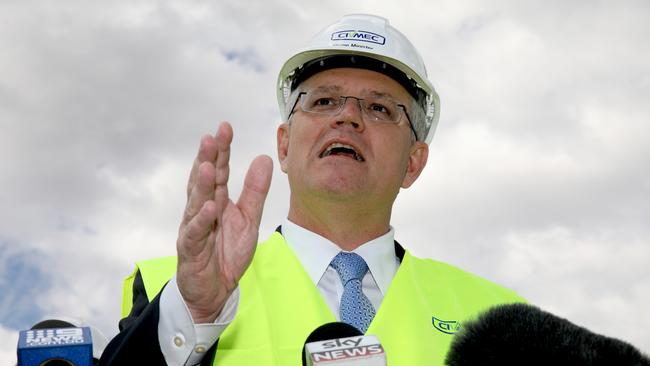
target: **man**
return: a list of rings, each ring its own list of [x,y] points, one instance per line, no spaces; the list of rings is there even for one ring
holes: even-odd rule
[[[179,232],[176,257],[139,262],[137,271],[127,280],[121,332],[104,352],[103,364],[127,364],[143,358],[147,364],[194,365],[299,365],[300,351],[308,334],[322,323],[341,320],[381,339],[391,365],[441,365],[458,323],[495,304],[522,301],[514,292],[442,263],[414,258],[394,240],[394,230],[390,225],[391,209],[400,189],[412,186],[427,163],[428,149],[439,115],[439,99],[427,77],[423,62],[412,44],[383,18],[367,15],[348,15],[316,35],[308,48],[291,57],[280,71],[278,99],[285,122],[277,128],[277,151],[281,169],[287,174],[291,190],[289,216],[267,241],[256,246],[263,204],[269,188],[272,168],[270,157],[260,156],[251,163],[239,201],[233,203],[228,194],[229,155],[233,132],[229,124],[221,124],[215,137],[204,136],[188,182],[188,202]]]

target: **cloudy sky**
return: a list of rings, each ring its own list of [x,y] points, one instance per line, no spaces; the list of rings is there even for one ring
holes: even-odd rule
[[[649,1],[477,1],[437,0],[295,2],[290,0],[260,1],[48,1],[0,0],[0,340],[0,365],[14,362],[17,332],[48,316],[79,318],[96,326],[110,337],[118,331],[121,279],[132,271],[134,260],[174,253],[177,228],[183,210],[186,179],[201,136],[215,131],[219,120],[231,120],[235,132],[230,189],[236,198],[248,163],[258,154],[275,155],[275,129],[280,120],[275,97],[275,79],[281,63],[313,34],[345,13],[370,12],[387,17],[419,47],[442,102],[442,115],[427,167],[416,185],[400,194],[392,217],[398,240],[417,255],[443,260],[513,288],[535,304],[597,332],[626,340],[650,354],[650,94]],[[287,213],[288,190],[285,176],[276,168],[260,234],[266,237]]]

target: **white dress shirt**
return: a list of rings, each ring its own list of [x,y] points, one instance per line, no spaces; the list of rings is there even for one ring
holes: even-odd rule
[[[158,328],[158,336],[161,349],[168,365],[196,365],[200,363],[205,353],[215,342],[234,318],[236,313],[239,299],[239,289],[237,288],[227,301],[221,313],[214,323],[206,324],[195,324],[182,298],[174,276],[162,292],[160,300],[160,314]],[[344,289],[336,270],[329,266],[330,262],[341,250],[338,246],[327,239],[295,224],[287,219],[282,223],[282,235],[322,295],[338,321],[339,319],[339,304]],[[395,254],[394,243],[394,230],[392,226],[387,233],[363,244],[353,251],[363,257],[369,269],[362,281],[362,290],[377,310],[399,266],[399,261]]]

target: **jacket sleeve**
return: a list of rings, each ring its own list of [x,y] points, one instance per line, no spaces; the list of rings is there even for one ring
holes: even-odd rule
[[[149,303],[141,275],[138,270],[133,283],[133,307],[128,316],[120,320],[119,325],[120,332],[113,338],[104,351],[98,364],[100,366],[119,366],[136,364],[157,365],[167,365],[161,350],[158,339],[159,304],[160,293]],[[217,347],[216,343],[206,354],[201,363],[202,366],[211,365]]]

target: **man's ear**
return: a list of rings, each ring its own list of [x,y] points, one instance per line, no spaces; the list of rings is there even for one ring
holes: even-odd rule
[[[411,186],[416,180],[426,165],[428,157],[428,145],[421,141],[416,141],[412,146],[410,150],[409,160],[406,172],[402,184],[402,188],[407,188]]]
[[[280,163],[281,170],[286,173],[287,171],[287,160],[289,144],[290,126],[288,123],[282,123],[277,130],[277,147],[278,159]]]

